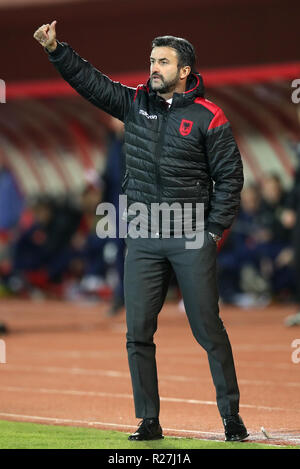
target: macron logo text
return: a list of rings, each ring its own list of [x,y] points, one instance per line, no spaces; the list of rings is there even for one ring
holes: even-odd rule
[[[145,111],[141,109],[139,110],[139,114],[140,114],[144,116],[148,119],[157,119],[157,115],[150,115]]]

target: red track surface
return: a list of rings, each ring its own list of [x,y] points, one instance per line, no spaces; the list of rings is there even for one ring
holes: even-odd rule
[[[136,427],[125,343],[125,313],[115,318],[106,318],[104,314],[106,307],[55,302],[0,301],[0,319],[6,321],[12,332],[5,339],[7,350],[7,364],[0,364],[0,419],[79,426],[92,426],[129,432]],[[241,393],[241,403],[240,412],[251,434],[249,439],[267,442],[260,430],[263,425],[274,438],[271,443],[300,444],[300,365],[292,362],[292,341],[300,337],[300,328],[286,328],[283,324],[284,317],[294,312],[293,307],[278,306],[262,309],[242,310],[223,306],[221,315],[228,331],[233,347]],[[161,403],[161,421],[165,434],[210,439],[223,439],[223,428],[215,403],[215,392],[212,383],[205,353],[192,337],[185,315],[180,312],[176,304],[168,303],[160,314],[158,331],[156,337]]]

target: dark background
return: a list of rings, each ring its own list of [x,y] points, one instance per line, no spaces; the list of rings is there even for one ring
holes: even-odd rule
[[[145,2],[138,0],[101,0],[95,1],[87,0],[82,2],[39,6],[5,7],[0,8],[0,77],[7,82],[34,79],[46,79],[57,77],[57,72],[49,64],[41,50],[40,46],[33,38],[34,31],[41,25],[56,19],[58,39],[67,42],[83,56],[107,74],[112,73],[140,71],[147,70],[151,41],[155,36],[169,34],[187,38],[195,45],[198,58],[198,69],[276,63],[299,61],[299,28],[300,6],[299,0],[191,0],[187,1],[167,0],[153,0]]]

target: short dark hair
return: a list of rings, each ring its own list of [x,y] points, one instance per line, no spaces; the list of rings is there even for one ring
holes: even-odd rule
[[[152,49],[155,47],[170,47],[176,50],[178,58],[178,68],[181,68],[185,66],[191,66],[191,72],[196,72],[195,66],[196,62],[196,57],[194,48],[192,44],[186,39],[168,35],[164,36],[156,37],[152,42]]]

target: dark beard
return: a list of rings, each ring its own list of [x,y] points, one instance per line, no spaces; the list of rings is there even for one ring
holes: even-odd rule
[[[169,81],[165,81],[163,77],[161,76],[159,76],[161,80],[161,84],[157,87],[153,88],[152,80],[154,80],[151,77],[151,84],[154,91],[158,92],[161,94],[167,94],[173,91],[174,91],[179,79],[179,71],[178,71],[176,76],[173,80]]]

